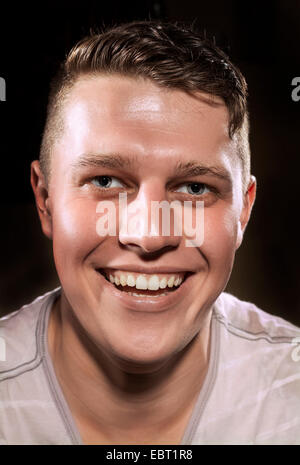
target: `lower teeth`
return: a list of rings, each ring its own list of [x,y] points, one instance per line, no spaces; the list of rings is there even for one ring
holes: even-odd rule
[[[136,296],[149,297],[149,294],[139,294],[131,292],[127,292],[128,294],[132,296]],[[160,293],[162,294],[152,295],[150,296],[152,297],[156,297],[165,296],[169,294],[167,293]]]

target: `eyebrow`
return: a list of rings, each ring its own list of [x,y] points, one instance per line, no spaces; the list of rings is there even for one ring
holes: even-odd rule
[[[188,177],[204,175],[209,175],[220,179],[232,185],[232,179],[230,173],[225,168],[218,166],[212,166],[201,163],[195,160],[193,160],[187,163],[178,162],[174,170],[176,176]]]
[[[88,153],[80,155],[76,161],[71,166],[72,171],[76,171],[82,167],[100,167],[114,169],[127,169],[133,171],[140,164],[139,157],[135,156],[128,157],[128,156],[116,154],[100,154]],[[232,179],[229,172],[225,168],[218,166],[211,166],[206,164],[200,163],[196,160],[192,160],[186,163],[180,162],[177,162],[174,168],[171,178],[178,177],[190,177],[204,175],[212,176],[218,178],[232,186]]]
[[[71,169],[74,170],[80,169],[82,167],[101,167],[115,169],[120,168],[118,169],[127,168],[133,168],[136,163],[136,158],[129,157],[116,154],[93,154],[87,153],[89,154],[81,154],[75,162],[71,164]]]

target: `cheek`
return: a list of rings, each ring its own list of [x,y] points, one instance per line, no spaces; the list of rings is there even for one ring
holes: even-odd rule
[[[97,235],[96,228],[96,206],[89,202],[80,199],[67,202],[62,202],[55,208],[53,218],[53,248],[55,261],[58,268],[70,266],[82,263],[88,254],[101,242],[101,238]]]
[[[211,262],[216,261],[222,261],[231,263],[234,256],[236,242],[238,221],[235,213],[233,209],[207,209],[204,219],[204,241],[202,249],[207,258]]]

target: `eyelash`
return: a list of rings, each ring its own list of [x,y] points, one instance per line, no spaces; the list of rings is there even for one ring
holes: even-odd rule
[[[117,189],[121,187],[126,187],[117,177],[106,175],[102,175],[94,177],[90,180],[94,185],[96,188],[101,190],[106,191],[110,189]],[[111,187],[105,187],[95,186],[94,182],[92,181],[99,180],[99,178],[108,178],[113,180],[117,180],[123,186]],[[211,192],[215,192],[216,194],[216,189],[212,187],[205,183],[199,182],[185,182],[187,183],[183,183],[176,189],[179,189],[184,186],[190,186],[194,184],[202,186],[207,189]],[[201,193],[203,194],[195,194],[189,193],[183,193],[183,194],[188,195],[190,195],[194,197],[200,196],[205,194]]]
[[[118,178],[112,176],[104,175],[100,175],[102,176],[97,176],[91,179],[91,182],[100,178],[107,178],[114,179],[118,180]],[[107,190],[108,188],[101,186],[103,187],[95,186],[101,189],[102,190]],[[124,184],[119,181],[117,181],[121,183],[119,184]],[[119,186],[118,187],[119,189]]]

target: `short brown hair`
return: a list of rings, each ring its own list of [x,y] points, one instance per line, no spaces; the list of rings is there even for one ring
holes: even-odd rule
[[[237,67],[233,65],[226,54],[211,41],[203,37],[192,27],[175,23],[164,23],[156,21],[138,21],[112,27],[99,33],[94,33],[78,42],[70,51],[51,84],[47,110],[47,117],[41,145],[40,156],[41,169],[48,183],[51,171],[51,151],[55,142],[62,133],[63,129],[62,107],[71,89],[80,76],[100,74],[116,74],[133,77],[144,77],[163,87],[183,90],[188,93],[202,92],[219,97],[224,101],[229,113],[229,123],[228,132],[230,138],[236,137],[238,155],[242,164],[242,176],[244,189],[249,182],[250,170],[249,127],[247,108],[247,85],[245,79]]]

